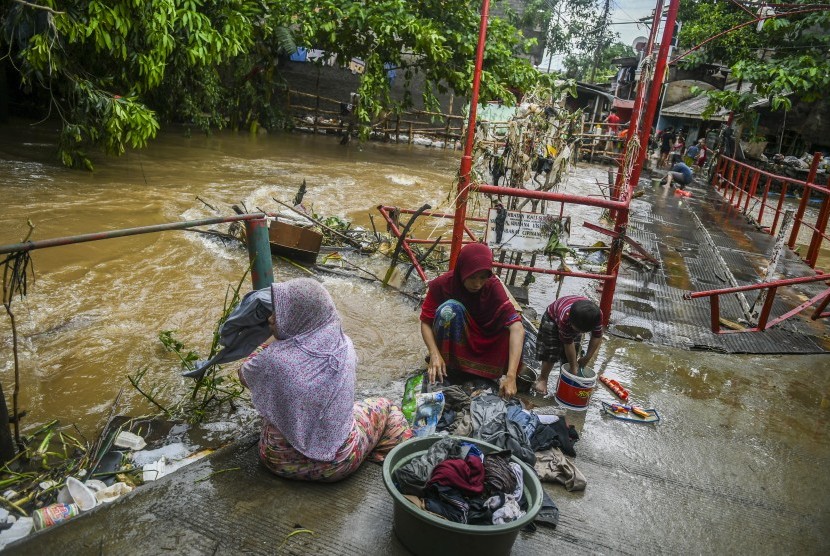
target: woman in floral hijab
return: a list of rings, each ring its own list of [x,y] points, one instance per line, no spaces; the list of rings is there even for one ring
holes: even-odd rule
[[[240,370],[240,379],[251,391],[252,401],[264,420],[260,441],[260,459],[273,473],[287,478],[318,481],[337,481],[354,472],[366,458],[378,462],[398,443],[412,436],[403,414],[388,399],[380,398],[354,402],[354,389],[357,358],[351,341],[342,330],[340,319],[330,295],[319,283],[311,279],[296,279],[271,286],[273,307],[271,322],[275,340],[251,356]]]

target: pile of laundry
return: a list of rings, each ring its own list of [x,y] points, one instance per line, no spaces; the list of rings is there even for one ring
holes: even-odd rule
[[[433,444],[426,453],[411,460],[394,471],[393,479],[400,492],[421,509],[458,523],[483,525],[508,523],[522,517],[529,507],[524,493],[523,475],[522,468],[511,460],[510,450],[484,455],[475,444],[446,436]]]
[[[584,490],[587,484],[584,476],[577,468],[572,459],[576,456],[574,444],[580,437],[574,427],[567,424],[564,416],[539,414],[524,408],[520,400],[506,400],[497,395],[493,387],[471,384],[440,387],[431,393],[410,395],[412,384],[408,383],[403,405],[413,408],[412,421],[415,426],[422,414],[420,402],[429,399],[431,412],[439,398],[439,415],[430,415],[438,424],[428,429],[431,433],[446,436],[433,444],[427,452],[410,460],[393,472],[393,480],[399,491],[420,509],[459,523],[484,525],[508,523],[520,518],[527,510],[521,466],[510,459],[513,455],[535,471],[540,480],[562,484],[569,491]],[[534,522],[555,527],[558,522],[558,508],[544,490],[541,510]],[[494,453],[483,454],[477,445],[456,437],[465,437],[483,441],[502,449]]]
[[[586,489],[586,479],[573,462],[576,455],[574,444],[580,437],[574,427],[567,424],[564,416],[550,415],[540,415],[523,407],[521,401],[515,399],[507,401],[497,395],[490,389],[477,390],[455,385],[443,388],[444,408],[436,428],[436,432],[479,439],[509,451],[533,468],[542,481],[560,483],[569,491],[578,491]]]

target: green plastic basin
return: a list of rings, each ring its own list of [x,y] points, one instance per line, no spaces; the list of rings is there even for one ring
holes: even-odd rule
[[[468,525],[445,520],[422,510],[409,501],[397,489],[392,480],[394,471],[412,459],[426,453],[431,445],[444,437],[436,435],[410,439],[394,448],[386,457],[383,466],[383,479],[386,487],[393,498],[393,524],[395,535],[405,547],[418,556],[457,556],[461,554],[492,555],[509,554],[520,530],[534,519],[542,505],[542,486],[533,469],[513,455],[512,460],[521,466],[523,473],[524,489],[529,507],[527,513],[516,521],[498,525]],[[454,435],[452,438],[473,443],[479,447],[484,454],[500,451],[498,447],[480,440]]]

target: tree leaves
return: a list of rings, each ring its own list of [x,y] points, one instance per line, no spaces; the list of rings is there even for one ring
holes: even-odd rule
[[[750,107],[757,100],[767,98],[774,110],[788,110],[792,105],[791,96],[809,102],[821,99],[830,84],[830,12],[819,11],[811,13],[765,19],[760,33],[754,24],[726,34],[686,59],[685,65],[694,65],[706,62],[721,62],[731,67],[732,77],[742,80],[746,85],[741,92],[709,91],[710,105],[704,116],[710,115],[719,108],[727,108],[736,112],[739,117],[751,118]],[[707,39],[750,19],[749,15],[735,5],[713,0],[693,0],[681,3],[679,19],[684,23],[679,39],[681,47],[690,48]],[[808,9],[813,2],[802,0],[797,3]]]
[[[24,84],[32,88],[44,107],[51,104],[62,119],[58,157],[67,166],[92,167],[88,152],[97,148],[114,155],[146,145],[157,133],[160,120],[191,122],[203,129],[258,122],[269,127],[277,124],[277,109],[270,100],[277,84],[276,65],[278,58],[296,50],[296,44],[325,50],[343,63],[358,57],[366,62],[356,114],[364,125],[384,111],[403,110],[417,100],[406,94],[402,101],[392,100],[387,70],[398,69],[407,83],[419,75],[428,83],[422,100],[426,109],[438,109],[435,91],[453,90],[458,95],[469,95],[478,33],[480,3],[476,0],[375,0],[366,3],[347,0],[82,0],[43,0],[41,4],[61,11],[51,13],[23,3],[7,3],[3,8],[3,48],[12,58]],[[514,90],[526,90],[541,77],[521,55],[532,45],[507,19],[490,17],[480,100],[514,101]]]

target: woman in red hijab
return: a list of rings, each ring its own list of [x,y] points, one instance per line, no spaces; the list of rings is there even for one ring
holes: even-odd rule
[[[485,244],[474,243],[466,245],[461,249],[455,268],[430,281],[420,315],[422,336],[429,351],[428,375],[430,382],[441,381],[448,377],[452,383],[462,381],[472,375],[500,381],[500,394],[508,398],[516,394],[516,379],[519,370],[524,339],[524,330],[520,316],[507,296],[504,286],[492,273],[493,253]]]

